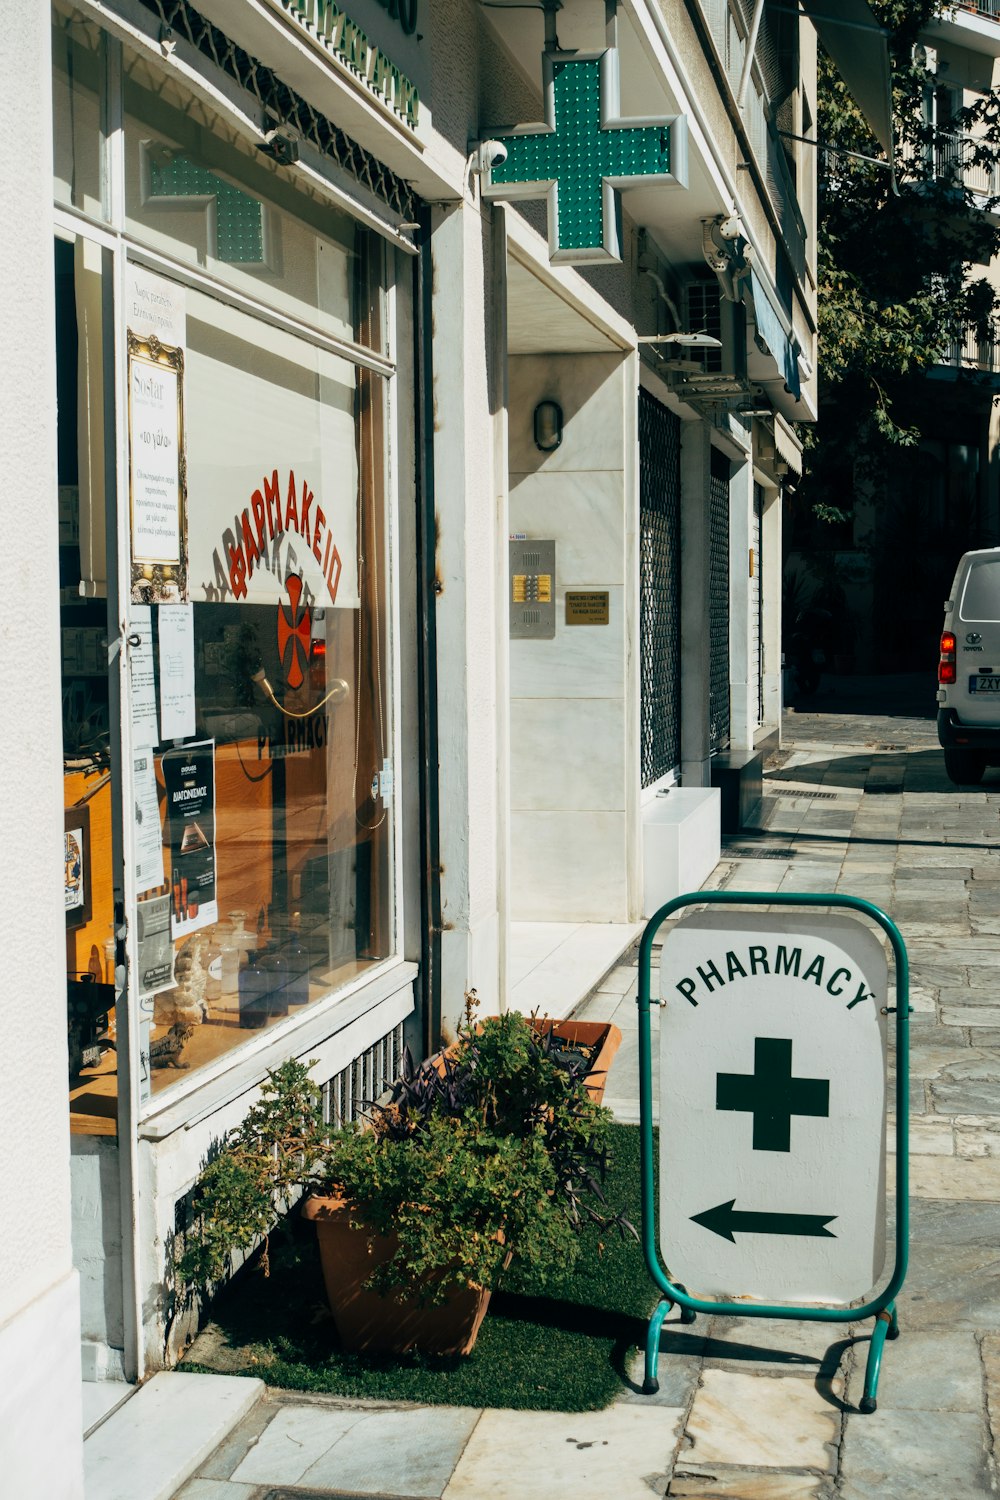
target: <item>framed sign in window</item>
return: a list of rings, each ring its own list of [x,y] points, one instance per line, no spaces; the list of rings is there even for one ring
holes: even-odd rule
[[[71,929],[86,926],[92,919],[92,891],[90,837],[90,810],[86,805],[66,808],[64,812],[64,881],[66,926]]]
[[[132,601],[139,603],[168,603],[186,600],[186,466],[184,450],[183,398],[184,350],[163,344],[154,336],[140,338],[128,330],[128,356],[129,491],[132,558]]]

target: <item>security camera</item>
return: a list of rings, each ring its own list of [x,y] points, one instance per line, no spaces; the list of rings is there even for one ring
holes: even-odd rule
[[[718,233],[723,240],[733,240],[745,236],[745,230],[738,214],[734,213],[718,221]]]
[[[258,145],[258,151],[282,165],[291,165],[299,160],[299,145],[300,137],[298,131],[290,125],[282,124],[266,132],[264,142]]]
[[[508,150],[504,142],[494,139],[481,142],[473,153],[472,172],[478,174],[482,174],[505,162],[508,155]]]

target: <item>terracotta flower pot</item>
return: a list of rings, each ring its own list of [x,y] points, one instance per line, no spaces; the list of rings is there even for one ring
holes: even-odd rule
[[[598,1049],[584,1083],[593,1100],[600,1104],[604,1095],[608,1072],[612,1061],[622,1042],[622,1034],[619,1028],[609,1023],[578,1021],[555,1021],[545,1018],[531,1021],[532,1028],[541,1036],[555,1029],[558,1036],[568,1042],[588,1046],[594,1046]]]
[[[315,1223],[326,1291],[343,1348],[354,1351],[401,1353],[414,1349],[438,1356],[466,1355],[472,1351],[490,1299],[490,1290],[482,1288],[456,1289],[442,1305],[420,1304],[418,1289],[408,1295],[381,1295],[363,1285],[374,1269],[392,1256],[398,1245],[395,1234],[384,1236],[366,1228],[352,1228],[351,1219],[360,1217],[358,1207],[339,1198],[312,1196],[303,1204],[302,1215]]]

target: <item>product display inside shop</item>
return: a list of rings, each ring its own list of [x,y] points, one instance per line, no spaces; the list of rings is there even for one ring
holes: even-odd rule
[[[140,1108],[315,1004],[328,999],[394,952],[393,792],[383,376],[226,299],[138,265],[125,266],[125,300],[114,319],[119,375],[127,388],[126,431],[113,430],[105,344],[111,286],[106,256],[85,238],[67,236],[56,244],[66,915],[72,1130],[115,1135],[120,1068],[116,1015],[135,1017]],[[282,262],[301,281],[307,240],[324,302],[358,345],[381,345],[381,247],[371,236],[345,223],[340,241],[258,205],[268,236],[268,276]],[[117,578],[126,634],[109,627],[108,577]],[[108,568],[108,555],[127,531],[130,565]],[[121,494],[107,482],[117,460]],[[135,150],[153,151],[147,127]],[[157,205],[160,236],[172,221]],[[123,850],[135,866],[126,880]]]
[[[361,727],[350,709],[354,694],[303,721],[286,720],[281,708],[261,699],[254,678],[265,618],[275,636],[274,610],[258,605],[247,612],[261,622],[229,627],[224,606],[195,605],[195,676],[204,686],[199,720],[214,727],[217,736],[170,748],[136,750],[134,761],[136,862],[141,886],[136,915],[143,1069],[139,1093],[154,1092],[347,982],[389,952],[387,802],[370,784],[356,803],[353,770],[347,771]],[[73,979],[70,1029],[73,1113],[113,1122],[115,1101],[114,966],[111,812],[111,780],[98,754],[88,765],[67,765],[67,942]],[[299,704],[320,700],[329,692],[325,662],[357,644],[337,641],[339,617],[312,623],[323,635],[309,641],[311,663],[294,698]],[[229,710],[230,669],[258,701]],[[77,926],[69,926],[80,885],[85,886],[92,916]],[[79,679],[64,684],[68,703],[79,690]],[[211,692],[223,701],[216,713],[206,703]],[[346,796],[339,811],[330,805],[330,794]]]

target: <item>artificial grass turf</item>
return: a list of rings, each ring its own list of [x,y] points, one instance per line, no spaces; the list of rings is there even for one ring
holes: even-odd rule
[[[472,1354],[464,1358],[356,1355],[341,1350],[326,1301],[312,1226],[297,1222],[271,1240],[271,1274],[266,1279],[256,1265],[249,1266],[214,1303],[212,1321],[188,1351],[182,1367],[189,1370],[249,1374],[277,1387],[350,1397],[416,1401],[422,1403],[568,1411],[592,1410],[607,1405],[626,1383],[626,1370],[632,1346],[641,1345],[656,1296],[637,1240],[588,1226],[575,1267],[540,1289],[530,1267],[513,1265],[493,1297]],[[613,1128],[605,1193],[608,1203],[640,1227],[639,1129],[615,1124]]]

